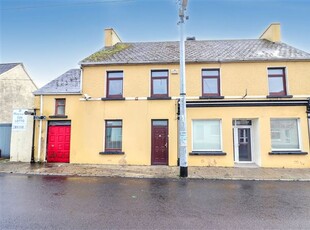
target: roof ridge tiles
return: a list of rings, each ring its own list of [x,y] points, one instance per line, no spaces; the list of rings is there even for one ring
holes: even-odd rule
[[[208,62],[216,60],[220,62],[260,61],[269,61],[310,60],[310,54],[304,51],[300,50],[281,42],[273,42],[263,39],[225,39],[221,40],[194,40],[186,41],[186,62]],[[110,54],[97,52],[80,62],[81,65],[90,65],[103,64],[107,65],[112,64],[132,64],[167,63],[178,62],[179,50],[178,45],[179,45],[178,41],[164,41],[148,42],[131,42],[117,43],[128,46],[128,48],[116,50],[118,52],[114,52],[113,49],[109,50]]]

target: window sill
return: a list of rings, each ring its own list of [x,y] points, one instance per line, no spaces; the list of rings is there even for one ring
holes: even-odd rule
[[[66,115],[53,115],[49,116],[49,118],[68,118],[68,116]]]
[[[268,155],[307,155],[308,153],[309,152],[295,151],[273,151],[268,153],[270,154]]]
[[[105,151],[103,152],[99,152],[100,155],[124,155],[125,153],[124,152],[116,151]]]
[[[224,96],[200,96],[199,99],[224,99]]]
[[[293,98],[293,95],[267,95],[266,98]]]
[[[101,98],[102,101],[114,101],[125,100],[125,98],[123,97],[119,97],[121,98]]]
[[[226,155],[226,153],[221,151],[192,151],[194,152],[190,152],[189,155],[203,155],[218,156],[222,156]]]
[[[148,100],[171,100],[171,97],[147,97]]]

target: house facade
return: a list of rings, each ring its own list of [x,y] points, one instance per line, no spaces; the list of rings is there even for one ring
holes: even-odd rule
[[[188,166],[219,166],[230,167],[242,165],[265,167],[310,168],[309,148],[310,78],[310,54],[280,42],[280,24],[271,24],[259,39],[202,41],[190,40],[186,41],[186,81]],[[71,70],[35,92],[36,98],[36,107],[40,109],[40,114],[47,118],[36,122],[36,161],[129,165],[165,165],[176,166],[178,162],[178,143],[179,81],[179,42],[153,42],[123,43],[112,29],[106,29],[105,34],[105,48],[80,61],[81,69]]]
[[[32,142],[32,119],[24,115],[24,111],[30,109],[34,109],[34,95],[31,93],[37,89],[37,88],[25,69],[24,65],[21,63],[2,63],[0,66],[0,106],[1,110],[0,117],[0,157],[5,158],[9,158],[15,161],[26,161],[30,162]],[[17,121],[22,123],[22,127],[12,125],[15,117]]]

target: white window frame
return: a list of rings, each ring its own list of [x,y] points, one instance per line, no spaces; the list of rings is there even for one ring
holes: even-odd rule
[[[192,122],[192,151],[195,152],[222,152],[223,150],[223,145],[222,128],[222,119],[193,119]],[[220,139],[220,149],[200,149],[198,150],[194,149],[194,122],[197,121],[219,121],[219,125]]]
[[[250,125],[238,125],[234,123],[233,128],[234,147],[234,162],[237,163],[247,164],[248,163],[253,163],[255,162],[254,155],[254,144],[253,125],[253,120],[251,120],[252,124]],[[250,129],[250,133],[251,151],[251,161],[239,161],[239,146],[238,133],[238,129],[240,128],[248,128]],[[234,119],[234,121],[241,120],[243,119]],[[246,119],[249,120],[251,119]]]
[[[290,118],[282,117],[278,118],[280,117],[276,118],[270,118],[270,133],[271,149],[273,151],[301,151],[302,147],[301,135],[300,124],[300,120],[301,119],[297,118],[288,117]],[[272,148],[272,144],[271,131],[272,131],[271,128],[271,124],[272,120],[290,120],[289,119],[298,121],[297,122],[297,128],[298,142],[299,148],[293,149],[292,148],[286,149],[287,148],[280,149],[276,149]]]

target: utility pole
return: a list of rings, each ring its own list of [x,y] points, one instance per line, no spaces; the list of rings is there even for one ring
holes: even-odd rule
[[[184,29],[184,25],[186,18],[185,13],[187,5],[188,0],[180,0],[179,16],[180,18],[179,24],[180,26],[180,101],[179,130],[179,146],[180,168],[180,177],[188,177],[187,149],[187,126],[186,121],[187,123],[186,114],[186,88],[185,65],[185,54]]]

